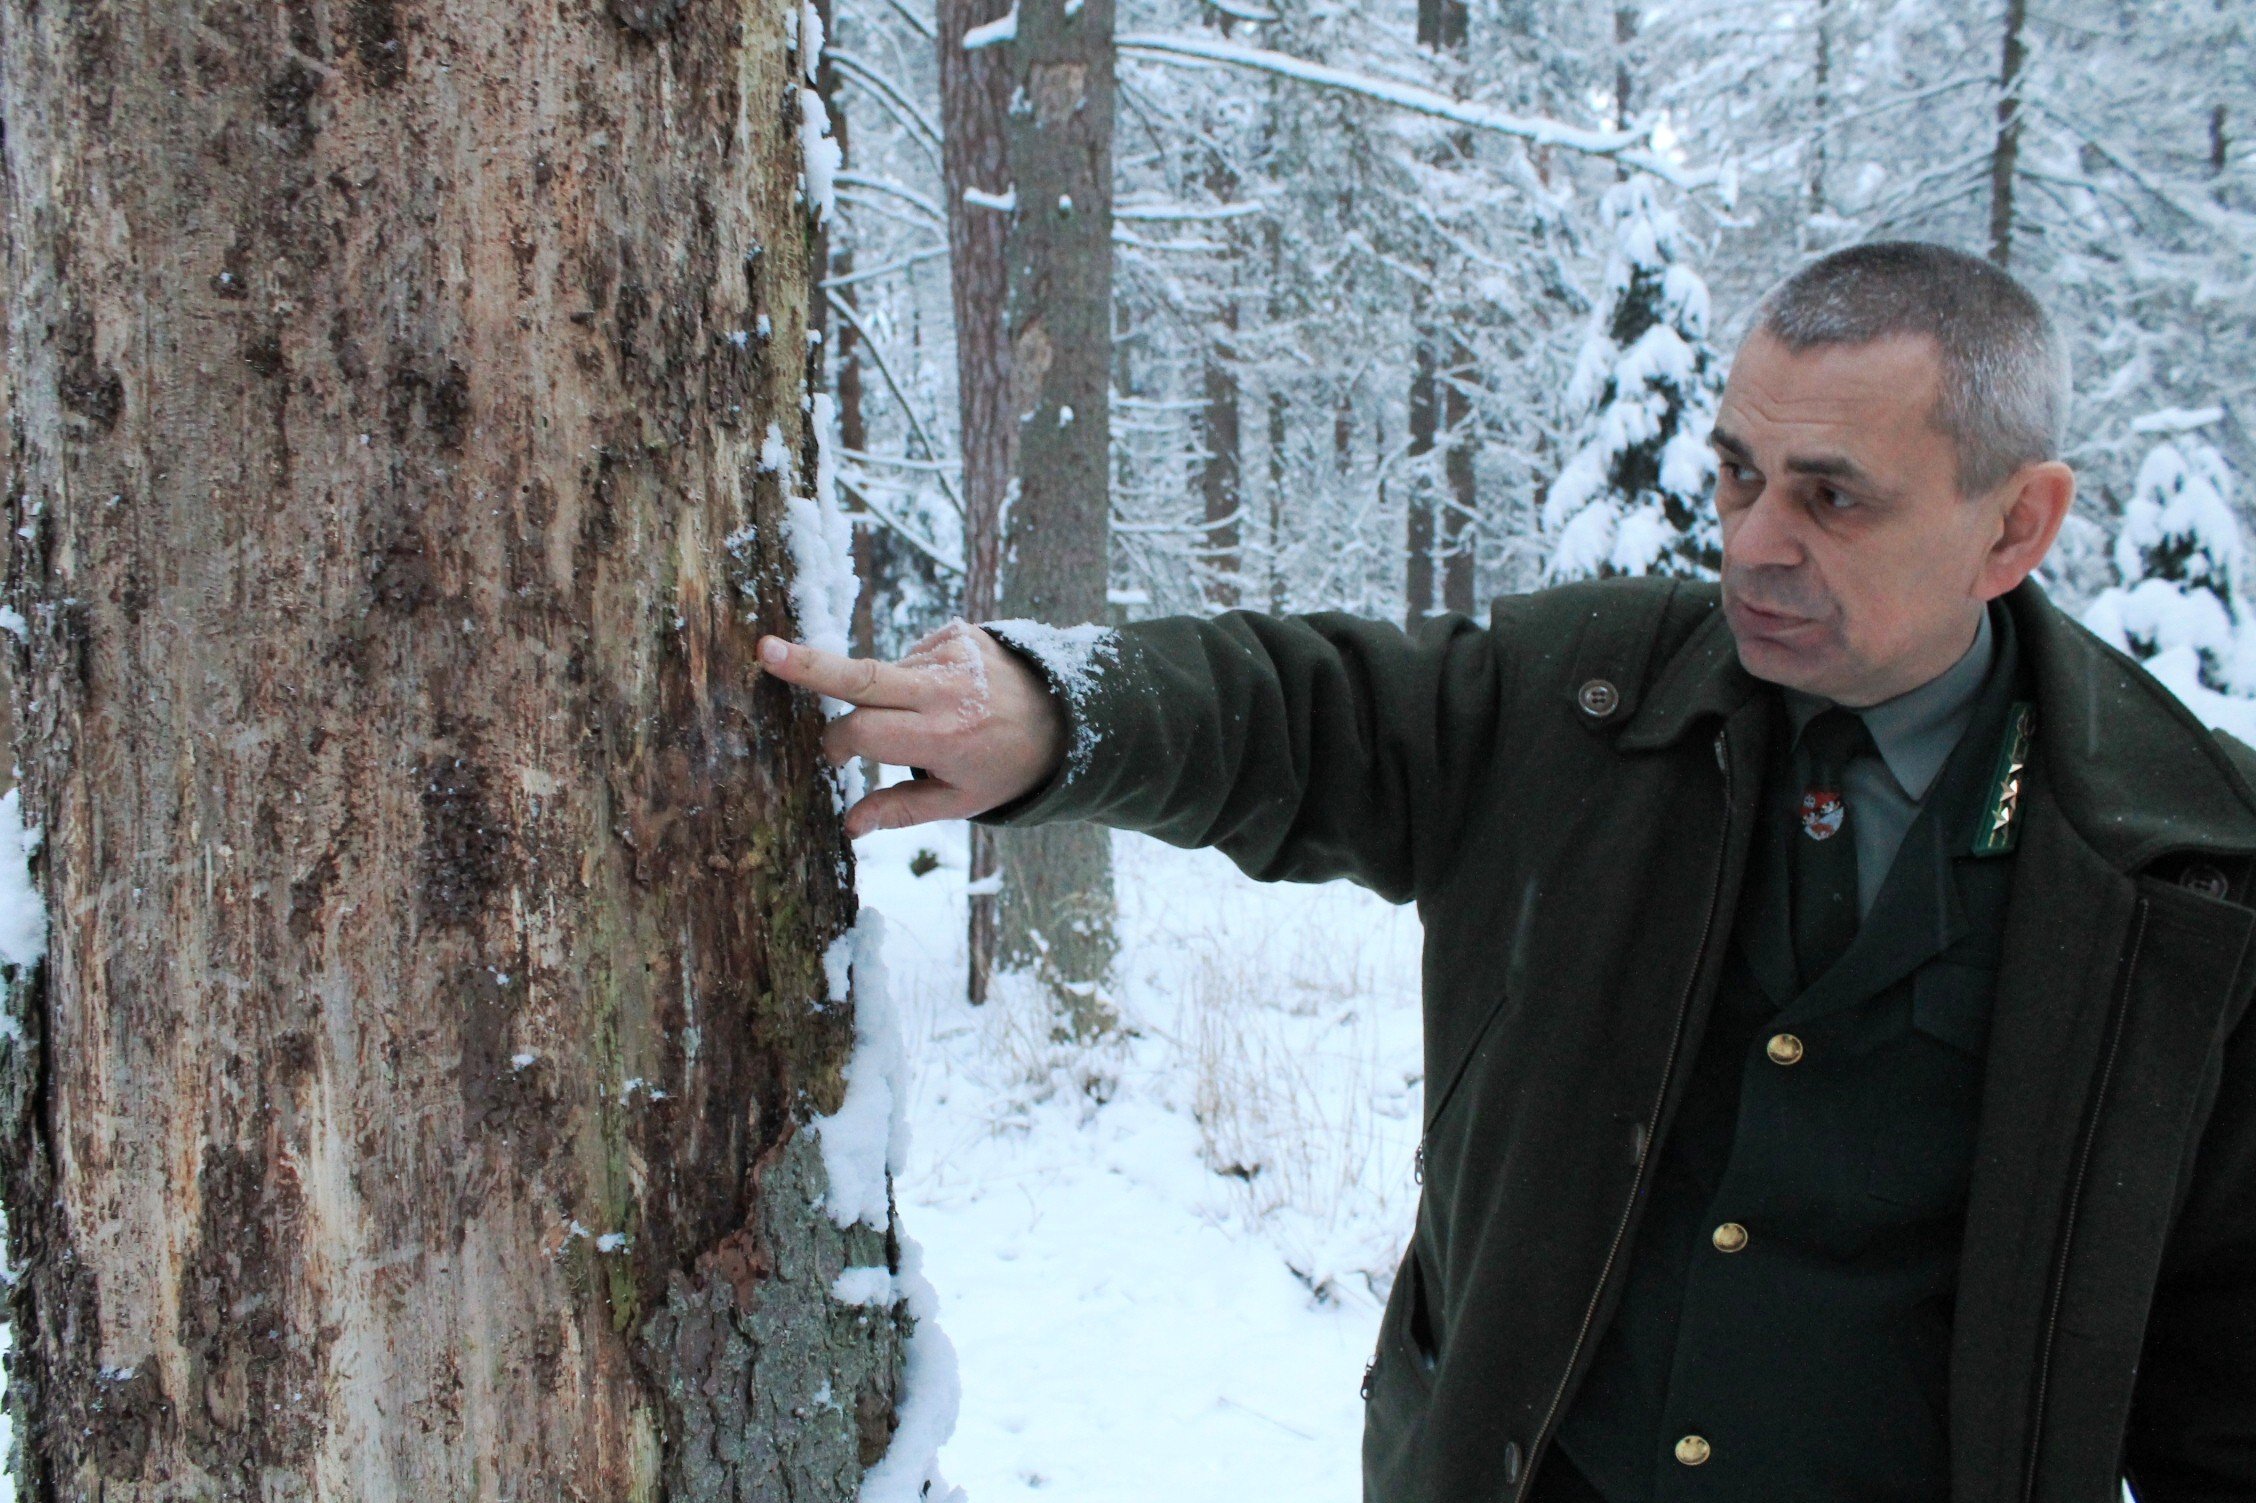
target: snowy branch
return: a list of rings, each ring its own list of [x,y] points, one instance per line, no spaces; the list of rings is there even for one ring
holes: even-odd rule
[[[1114,210],[1115,220],[1187,222],[1223,220],[1260,215],[1265,212],[1265,206],[1257,201],[1209,206],[1166,204],[1117,204]]]
[[[1609,158],[1683,187],[1703,180],[1639,146],[1643,138],[1633,133],[1593,131],[1540,118],[1518,116],[1447,96],[1429,89],[1355,73],[1269,50],[1206,37],[1132,33],[1115,38],[1118,52],[1174,64],[1218,64],[1290,78],[1317,87],[1358,95],[1464,126],[1548,146]]]
[[[824,55],[845,77],[866,89],[880,101],[922,146],[937,158],[941,150],[941,133],[899,87],[856,54],[843,51],[832,45]]]
[[[946,222],[946,214],[936,203],[912,189],[892,181],[849,170],[841,170],[836,175],[835,181],[841,188],[855,188],[882,194],[913,206],[933,221],[944,226]]]
[[[881,279],[927,261],[944,257],[949,253],[947,245],[941,244],[920,249],[910,254],[880,265],[824,278],[817,285],[826,290],[846,287]]]
[[[927,455],[934,459],[940,458],[942,452],[934,442],[903,387],[895,377],[875,337],[861,318],[853,303],[834,290],[826,290],[825,296],[829,306],[842,320],[859,334],[875,368],[886,385]],[[960,519],[966,516],[963,503],[946,470],[935,470],[934,475]]]

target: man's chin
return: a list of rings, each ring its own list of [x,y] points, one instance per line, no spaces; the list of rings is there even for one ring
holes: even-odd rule
[[[1756,679],[1803,691],[1822,694],[1827,675],[1819,654],[1760,631],[1743,631],[1733,622],[1733,634],[1740,662],[1747,673]]]

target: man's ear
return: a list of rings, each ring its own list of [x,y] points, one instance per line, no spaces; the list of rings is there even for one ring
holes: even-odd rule
[[[2064,462],[2053,460],[2023,465],[1996,492],[2002,503],[1998,516],[1998,531],[1982,563],[1977,592],[1984,601],[2008,593],[2039,566],[2055,540],[2075,497],[2075,472]]]

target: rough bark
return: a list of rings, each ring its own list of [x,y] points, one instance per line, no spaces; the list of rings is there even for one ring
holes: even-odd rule
[[[1999,94],[1996,106],[1996,130],[1990,165],[1991,189],[1989,231],[1989,258],[2001,269],[2008,269],[2012,251],[2015,207],[2014,199],[2022,125],[2019,91],[2025,55],[2026,0],[2008,0],[2004,11]]]
[[[941,99],[944,176],[954,319],[964,509],[964,617],[974,621],[994,618],[1000,603],[1003,511],[1017,467],[1017,425],[1009,416],[1010,385],[1008,215],[967,198],[967,192],[999,199],[1011,190],[1007,127],[1012,80],[1006,48],[992,47],[966,52],[962,44],[968,30],[1003,16],[1011,0],[937,0],[936,48]],[[973,1003],[984,1003],[996,953],[999,903],[982,889],[1000,868],[996,831],[975,825],[971,831],[967,993]]]
[[[88,8],[11,0],[0,11],[0,93],[15,236],[7,252],[9,600],[32,624],[17,661],[27,808],[47,834],[36,872],[54,918],[48,962],[14,989],[0,1162],[11,1225],[21,1486],[34,1499],[847,1499],[887,1439],[900,1370],[901,1318],[832,1301],[839,1268],[886,1260],[889,1232],[831,1223],[809,1115],[836,1108],[853,1022],[826,987],[824,952],[853,915],[850,868],[813,706],[751,670],[757,632],[791,629],[783,502],[810,457],[803,407],[811,229],[797,197],[800,79],[779,0],[728,10],[649,0],[525,7],[499,1]],[[763,472],[770,431],[799,462]]]
[[[1106,620],[1109,522],[1109,379],[1112,356],[1112,146],[1114,95],[1113,0],[1088,0],[1077,6],[1022,0],[1011,56],[1015,97],[1025,103],[1008,117],[1008,151],[1016,203],[1009,240],[1010,425],[1018,431],[1018,486],[1005,523],[1004,615],[1064,623]],[[1110,1022],[1101,994],[1116,950],[1108,835],[1098,826],[1061,826],[1006,833],[1001,843],[1004,881],[998,961],[1034,968],[1055,990],[1077,1033],[1100,1031]]]

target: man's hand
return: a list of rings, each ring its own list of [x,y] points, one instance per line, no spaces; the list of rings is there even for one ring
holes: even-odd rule
[[[922,769],[928,776],[867,794],[845,816],[848,835],[982,813],[1035,788],[1050,776],[1064,755],[1065,719],[1039,675],[986,632],[958,619],[923,639],[897,663],[845,657],[769,635],[758,644],[761,667],[779,679],[846,701],[857,708],[827,725],[824,752],[837,765],[862,756]]]

